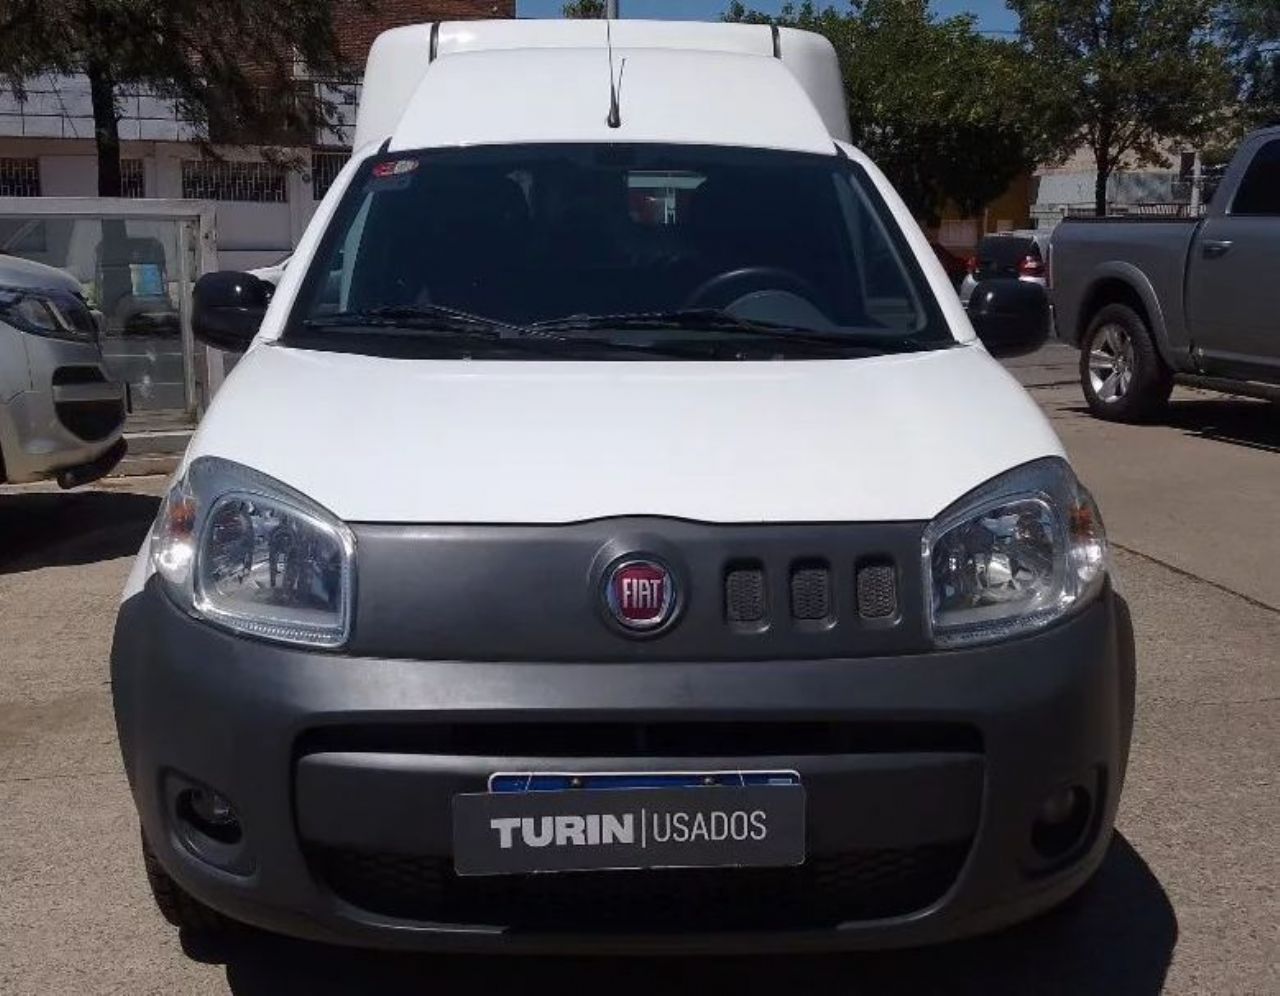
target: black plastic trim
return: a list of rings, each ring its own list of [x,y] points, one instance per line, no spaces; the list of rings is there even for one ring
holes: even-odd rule
[[[588,660],[595,662],[860,657],[930,650],[923,608],[920,545],[925,523],[714,524],[638,515],[563,525],[464,525],[420,526],[355,524],[359,591],[349,649],[354,654],[410,658],[495,661]],[[670,568],[680,594],[673,623],[651,634],[631,633],[613,622],[601,593],[608,566],[630,556],[655,558]],[[723,594],[727,567],[744,562],[759,562],[765,573],[767,617],[747,627],[728,620]],[[856,564],[872,560],[895,565],[899,580],[899,612],[887,620],[863,620],[857,609]],[[818,562],[830,569],[830,612],[821,620],[794,619],[790,586],[793,570]]]

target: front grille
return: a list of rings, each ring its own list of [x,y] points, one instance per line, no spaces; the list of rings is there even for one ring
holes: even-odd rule
[[[902,915],[926,908],[942,897],[957,877],[970,845],[966,840],[904,849],[861,850],[810,859],[798,868],[756,869],[699,869],[587,872],[547,875],[458,878],[448,857],[403,855],[341,848],[311,847],[307,852],[314,873],[338,896],[357,907],[379,914],[429,922],[485,924],[536,931],[651,932],[821,928],[844,922]]]
[[[308,731],[297,743],[296,754],[331,751],[402,753],[481,757],[598,758],[603,757],[754,758],[914,752],[931,753],[980,753],[983,748],[978,728],[966,724],[934,722],[851,723],[810,721],[784,722],[584,722],[511,720],[492,722],[416,723],[321,727]]]
[[[106,438],[124,422],[125,414],[123,402],[112,400],[92,401],[60,402],[55,404],[56,413],[61,423],[72,433],[82,439],[90,441],[97,441]]]

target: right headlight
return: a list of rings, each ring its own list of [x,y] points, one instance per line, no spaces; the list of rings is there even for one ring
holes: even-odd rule
[[[1020,466],[988,482],[953,504],[927,527],[923,542],[923,571],[930,628],[937,645],[954,646],[993,641],[1041,628],[1083,606],[1103,588],[1109,561],[1104,529],[1097,505],[1062,458],[1045,458]]]
[[[151,558],[169,596],[188,613],[237,632],[277,642],[334,649],[346,643],[352,621],[355,541],[349,528],[312,500],[285,485],[247,467],[216,457],[198,457],[166,496],[153,531]]]

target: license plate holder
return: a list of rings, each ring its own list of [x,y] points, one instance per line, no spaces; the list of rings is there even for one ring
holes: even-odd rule
[[[782,867],[802,864],[805,858],[805,790],[794,772],[718,773],[493,775],[489,792],[456,795],[452,803],[455,873],[468,876],[628,869],[740,867]]]

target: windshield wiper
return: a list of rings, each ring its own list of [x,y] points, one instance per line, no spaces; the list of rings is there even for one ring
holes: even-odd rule
[[[642,312],[602,315],[574,315],[534,323],[528,327],[534,331],[641,330],[692,330],[708,332],[724,332],[768,339],[789,344],[846,349],[872,349],[887,352],[913,352],[933,348],[899,334],[872,332],[852,332],[830,333],[799,326],[740,318],[720,309],[682,309],[670,311]]]
[[[369,334],[405,338],[441,332],[451,339],[503,348],[522,349],[526,347],[545,352],[554,351],[560,355],[579,354],[584,350],[607,350],[636,354],[653,353],[686,359],[698,355],[675,345],[631,343],[599,338],[586,339],[561,335],[551,329],[538,326],[527,326],[440,305],[393,305],[333,314],[303,320],[302,327],[309,331],[317,330],[340,331],[346,329],[369,330]]]
[[[518,336],[532,334],[530,329],[518,324],[437,304],[418,305],[389,305],[344,312],[305,319],[301,324],[308,329],[331,328],[369,328],[386,329],[403,328],[428,331],[445,331],[489,332],[496,336],[507,330]],[[545,338],[559,338],[548,334]]]

